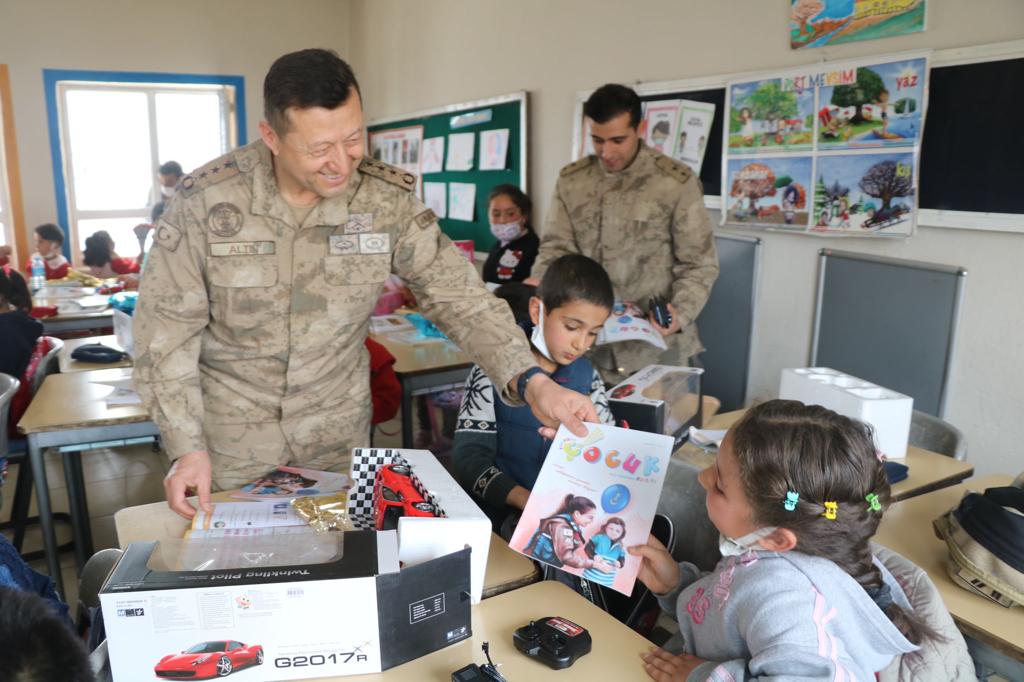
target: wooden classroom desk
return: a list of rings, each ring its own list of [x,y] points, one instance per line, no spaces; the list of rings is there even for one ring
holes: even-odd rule
[[[369,335],[372,339],[383,345],[396,359],[394,369],[402,388],[401,404],[402,448],[413,448],[413,430],[412,397],[437,391],[462,387],[472,365],[470,358],[450,342],[433,339],[414,344],[399,343],[386,333]]]
[[[167,538],[182,538],[190,523],[171,510],[164,501],[150,504],[124,508],[115,513],[114,518],[119,546],[123,549],[131,542],[149,540],[159,540]],[[539,574],[533,562],[510,548],[500,537],[492,533],[487,560],[482,597],[486,599],[519,588],[537,581]],[[241,501],[230,497],[231,491],[215,493],[212,497],[214,502],[237,502]]]
[[[160,434],[142,405],[107,406],[105,400],[114,388],[91,382],[131,376],[131,370],[122,368],[48,375],[18,424],[19,431],[27,436],[29,457],[35,484],[40,521],[50,577],[61,587],[61,571],[53,522],[51,502],[42,452],[47,447],[61,447],[74,539],[76,558],[79,570],[92,553],[92,541],[85,487],[81,468],[81,450],[122,445],[141,439],[148,440]]]
[[[132,360],[128,357],[114,363],[98,363],[75,360],[71,357],[73,352],[80,346],[91,344],[101,344],[116,350],[123,350],[113,334],[103,336],[96,336],[64,340],[64,346],[58,356],[60,372],[67,373],[103,369],[123,368],[132,366]]]
[[[352,677],[319,678],[322,682],[356,680],[363,682],[429,681],[446,682],[451,679],[451,673],[471,663],[487,663],[480,646],[489,641],[491,659],[500,665],[499,672],[510,682],[553,680],[586,680],[592,682],[622,682],[647,679],[639,656],[650,649],[651,643],[564,585],[555,581],[543,581],[482,602],[472,607],[471,623],[473,634],[471,638],[383,672]],[[587,629],[592,637],[592,651],[577,660],[571,668],[558,672],[516,650],[512,640],[514,630],[546,616],[562,616]]]
[[[936,453],[909,445],[906,458],[893,460],[909,466],[908,477],[902,481],[892,485],[893,500],[902,500],[959,483],[973,474],[973,465]],[[674,453],[674,457],[685,459],[697,468],[704,468],[713,464],[714,456],[687,442]],[[707,421],[705,428],[715,430],[728,428],[744,414],[745,409],[720,414]]]
[[[935,536],[932,525],[933,520],[958,504],[966,491],[983,492],[986,488],[1009,485],[1014,477],[1007,475],[993,475],[978,478],[894,504],[885,513],[874,541],[902,555],[926,571],[938,589],[947,608],[961,630],[1001,652],[1020,661],[1024,661],[1024,607],[1018,606],[1008,609],[956,585],[949,576],[945,567],[948,551],[946,544]]]
[[[45,334],[53,334],[65,332],[100,329],[113,326],[113,311],[109,306],[103,309],[86,311],[60,313],[53,317],[42,319]],[[35,306],[53,306],[70,301],[75,299],[58,296],[48,296],[44,294],[32,297]]]

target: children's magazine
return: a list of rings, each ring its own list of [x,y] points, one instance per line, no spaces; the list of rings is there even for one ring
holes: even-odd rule
[[[674,444],[673,437],[588,423],[589,434],[579,439],[563,426],[558,430],[510,543],[511,548],[529,557],[629,595],[632,591],[641,559],[628,554],[626,547],[647,542]]]
[[[345,474],[286,466],[278,466],[263,476],[243,486],[239,491],[232,493],[231,497],[239,499],[268,501],[273,500],[288,500],[296,497],[332,494],[348,489],[351,485],[349,477]]]
[[[631,340],[644,341],[664,350],[668,347],[661,334],[646,318],[643,312],[634,304],[630,302],[616,302],[611,314],[598,334],[596,342],[599,345]]]

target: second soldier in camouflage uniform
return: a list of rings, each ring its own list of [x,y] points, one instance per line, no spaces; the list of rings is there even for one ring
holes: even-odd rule
[[[565,253],[581,253],[603,264],[613,283],[617,300],[634,302],[645,309],[651,296],[660,295],[674,306],[679,332],[667,335],[667,352],[643,341],[629,341],[595,347],[591,357],[606,382],[617,383],[648,364],[686,365],[690,357],[703,350],[694,321],[707,300],[719,269],[712,231],[704,205],[700,182],[687,166],[645,146],[638,135],[639,99],[628,87],[604,86],[594,93],[584,107],[595,136],[595,153],[561,169],[532,277],[540,279],[549,263]],[[630,119],[635,104],[637,120]]]

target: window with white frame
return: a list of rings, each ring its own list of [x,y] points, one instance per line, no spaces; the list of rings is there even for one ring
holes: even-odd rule
[[[85,239],[100,229],[110,233],[120,256],[136,255],[137,243],[132,227],[150,221],[152,206],[161,199],[157,168],[170,160],[177,161],[186,173],[237,146],[234,86],[210,84],[79,82],[69,80],[57,82],[61,147],[67,207],[69,238],[76,261],[84,246]]]

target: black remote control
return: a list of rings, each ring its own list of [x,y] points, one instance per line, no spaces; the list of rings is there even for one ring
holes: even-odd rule
[[[562,617],[544,617],[516,630],[513,636],[514,644],[517,649],[528,656],[536,658],[552,668],[558,670],[570,667],[577,659],[591,651],[592,642],[589,632],[584,628]]]
[[[650,310],[659,326],[666,328],[672,324],[673,318],[671,312],[669,311],[668,304],[662,296],[655,296],[650,299],[649,306]]]

